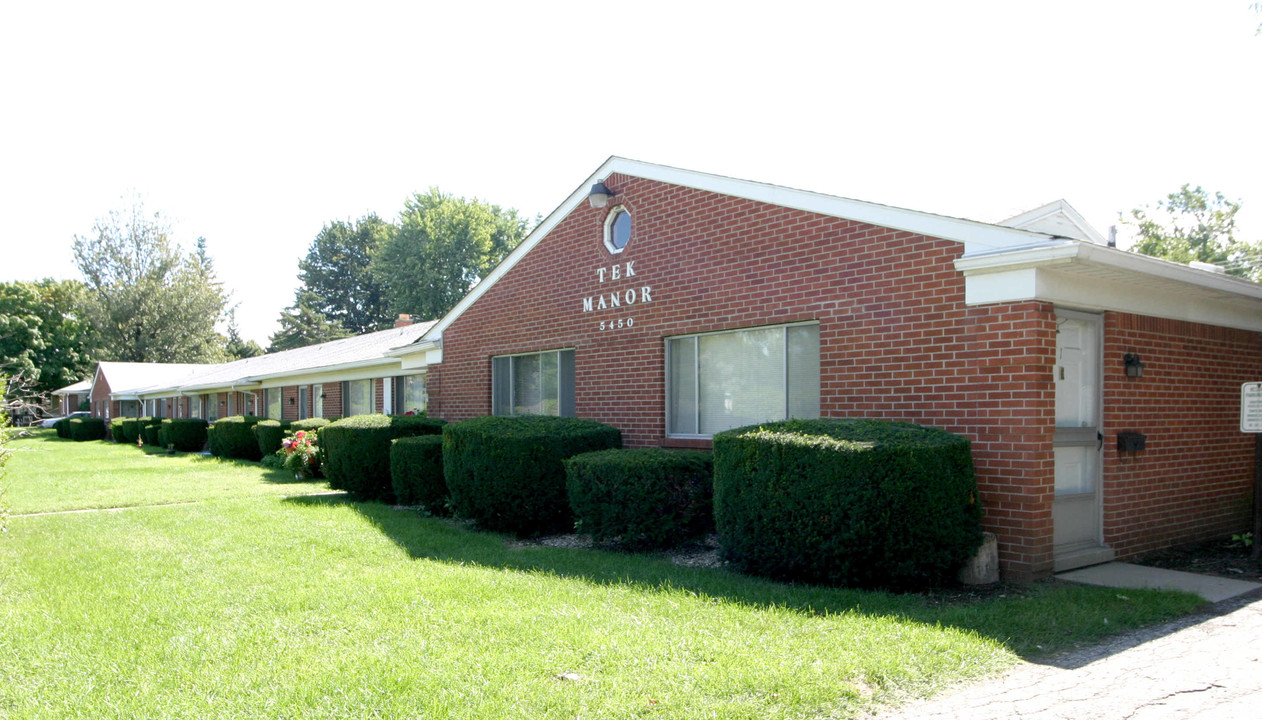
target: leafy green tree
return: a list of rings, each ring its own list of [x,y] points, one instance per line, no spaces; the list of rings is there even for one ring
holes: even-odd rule
[[[1185,264],[1194,261],[1216,264],[1226,268],[1228,273],[1256,281],[1262,281],[1262,241],[1249,243],[1236,238],[1236,216],[1241,204],[1227,199],[1220,191],[1211,195],[1199,186],[1192,188],[1185,183],[1178,191],[1170,194],[1153,208],[1147,206],[1131,210],[1129,218],[1123,218],[1122,222],[1137,228],[1138,238],[1131,251]]]
[[[101,353],[98,359],[137,362],[218,362],[226,358],[222,339],[214,329],[224,316],[228,298],[215,275],[204,239],[199,238],[195,252],[189,256],[171,241],[169,226],[160,213],[147,214],[140,199],[132,199],[129,207],[111,211],[107,217],[97,221],[91,236],[75,236],[73,246],[76,262],[85,279],[91,300],[87,305],[87,318],[99,333]]]
[[[390,314],[407,313],[425,319],[442,317],[527,235],[527,222],[518,216],[516,211],[474,200],[451,197],[432,187],[427,193],[416,193],[405,202],[397,232],[379,244],[372,258],[373,272],[386,289]]]
[[[352,334],[339,324],[330,320],[312,306],[314,300],[309,293],[300,292],[294,305],[287,308],[281,313],[280,320],[281,328],[269,338],[268,353],[294,349],[346,337]]]
[[[371,270],[371,257],[378,247],[392,237],[396,230],[395,226],[372,213],[355,222],[335,221],[324,226],[312,242],[307,254],[299,263],[300,293],[309,293],[304,304],[329,320],[338,323],[349,332],[359,334],[389,327],[390,317],[383,287]]]
[[[23,374],[31,379],[33,391],[46,393],[81,380],[91,371],[95,340],[92,327],[82,320],[88,293],[81,282],[46,279],[36,282],[0,283],[0,371]]]

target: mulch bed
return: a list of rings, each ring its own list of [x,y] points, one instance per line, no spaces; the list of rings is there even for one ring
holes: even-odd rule
[[[1214,539],[1158,551],[1137,558],[1127,559],[1130,563],[1154,567],[1256,582],[1262,582],[1262,560],[1251,559],[1251,548],[1246,548],[1242,542],[1227,537]]]

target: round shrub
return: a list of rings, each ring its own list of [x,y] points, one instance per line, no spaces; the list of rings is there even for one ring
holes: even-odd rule
[[[141,436],[146,446],[165,447],[165,443],[163,443],[160,436],[161,424],[162,418],[145,417],[141,419]]]
[[[67,422],[69,438],[75,441],[101,440],[105,438],[106,426],[104,420],[99,418],[73,418]]]
[[[162,421],[165,436],[163,440],[163,446],[174,445],[176,450],[183,452],[200,452],[206,445],[208,424],[206,420],[198,418],[181,418],[177,419],[166,419]]]
[[[141,437],[142,427],[141,418],[125,417],[119,425],[122,432],[122,437],[121,441],[130,444],[136,444]]]
[[[573,527],[573,519],[566,493],[566,478],[563,460],[585,452],[621,447],[621,432],[617,429],[594,421],[574,418],[541,416],[493,417],[472,418],[446,427],[443,432],[443,453],[444,473],[454,511],[487,529],[524,535],[570,531]]]
[[[600,540],[619,538],[624,546],[639,549],[670,547],[713,530],[713,478],[711,453],[700,451],[644,448],[621,450],[606,450],[581,454],[566,460],[568,498],[580,531]]]
[[[969,440],[937,429],[903,423],[841,419],[790,421],[729,430],[714,436],[715,521],[726,557],[753,574],[827,584],[906,589],[935,585],[947,580],[981,546],[982,534]]]
[[[309,433],[316,432],[321,428],[332,422],[328,419],[322,418],[308,418],[308,419],[293,421],[290,424],[290,428],[293,432],[302,431]]]
[[[115,442],[124,442],[124,438],[123,434],[122,425],[126,418],[115,418],[111,419],[108,425],[108,437]]]
[[[442,452],[442,435],[427,435],[423,436],[398,438],[391,442],[390,455],[390,469],[394,493],[398,503],[405,505],[420,505],[433,515],[447,515],[448,489],[443,475]]]
[[[287,421],[280,421],[272,419],[261,420],[252,427],[255,434],[261,456],[267,456],[275,453],[281,449],[283,440],[287,431],[291,430],[291,423]]]
[[[259,443],[252,430],[253,426],[264,419],[256,416],[242,416],[238,415],[221,418],[208,428],[208,439],[211,453],[220,457],[245,459],[255,461],[261,460],[262,455],[259,450]]]
[[[62,418],[54,423],[54,429],[59,439],[71,439],[70,433],[69,418]]]
[[[390,442],[396,438],[423,435],[436,435],[442,432],[445,421],[417,416],[391,416],[373,414],[348,417],[330,423],[320,428],[318,437],[323,459],[322,469],[332,488],[349,491],[361,499],[379,499],[390,503],[395,500],[390,468]]]

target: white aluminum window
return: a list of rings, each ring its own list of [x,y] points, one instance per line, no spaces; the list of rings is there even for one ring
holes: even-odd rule
[[[270,419],[278,420],[282,419],[282,388],[269,388],[264,390],[265,395],[266,413],[266,417]]]
[[[410,412],[420,414],[425,412],[427,402],[426,375],[422,373],[400,377],[398,385],[398,413],[403,414]]]
[[[344,386],[344,416],[350,416],[368,414],[373,413],[373,387],[374,381],[370,379],[347,381]]]
[[[492,415],[546,415],[574,417],[574,350],[558,350],[537,353],[492,357]]]
[[[667,366],[667,432],[669,436],[703,438],[734,427],[793,418],[818,418],[820,404],[819,325],[808,323],[668,338],[666,342]]]

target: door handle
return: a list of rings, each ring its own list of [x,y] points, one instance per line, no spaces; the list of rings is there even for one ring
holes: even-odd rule
[[[1097,430],[1097,436],[1098,444],[1097,451],[1102,450],[1104,438],[1103,434]]]

